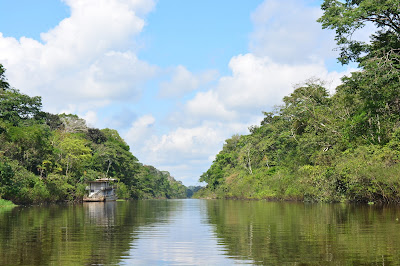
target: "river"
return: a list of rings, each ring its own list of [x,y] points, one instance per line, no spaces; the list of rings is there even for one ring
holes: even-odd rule
[[[0,208],[0,265],[230,265],[235,264],[296,265],[394,265],[400,262],[400,208],[396,206],[388,206],[337,204],[317,204],[253,201],[206,200],[185,199],[187,200],[152,200],[98,203],[20,207],[9,209]]]

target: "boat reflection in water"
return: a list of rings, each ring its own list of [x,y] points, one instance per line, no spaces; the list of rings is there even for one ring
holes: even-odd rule
[[[116,213],[117,205],[116,207],[117,202],[116,201],[113,201],[109,202],[85,202],[83,205],[84,210],[90,224],[93,224],[99,226],[114,226],[115,224]]]

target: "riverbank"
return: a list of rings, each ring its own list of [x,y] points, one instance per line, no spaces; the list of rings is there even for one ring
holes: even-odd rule
[[[248,174],[242,171],[222,179],[219,184],[214,187],[209,185],[196,193],[193,197],[200,199],[223,199],[246,200],[283,201],[314,202],[329,202],[333,203],[337,202],[378,203],[389,203],[400,204],[400,198],[397,192],[400,188],[400,180],[397,173],[400,173],[400,164],[392,165],[387,167],[374,157],[368,158],[364,157],[364,167],[350,167],[356,165],[354,161],[350,160],[341,160],[342,164],[335,168],[325,169],[319,165],[318,170],[311,173],[304,167],[299,171],[292,173],[283,170],[271,172],[266,169],[258,169],[254,170],[252,175]],[[346,180],[343,177],[344,168],[346,171]],[[329,169],[329,176],[326,174]]]
[[[346,203],[365,204],[372,205],[377,204],[381,205],[384,204],[399,203],[396,201],[384,201],[380,200],[376,201],[362,201],[345,199],[339,200],[333,200],[329,199],[323,200],[319,200],[308,198],[303,197],[305,196],[278,196],[280,197],[266,196],[263,197],[259,196],[230,196],[222,195],[221,193],[217,193],[205,190],[203,192],[196,194],[192,197],[193,199],[214,200],[225,200],[248,201],[255,201],[278,202],[288,202],[311,203],[316,203],[320,202],[327,203]]]
[[[17,206],[12,202],[7,200],[1,199],[0,200],[0,208],[3,207],[10,207]]]

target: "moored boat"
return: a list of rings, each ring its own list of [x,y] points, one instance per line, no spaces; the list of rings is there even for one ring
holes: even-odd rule
[[[102,178],[94,181],[89,181],[86,190],[88,190],[88,195],[86,195],[83,199],[83,201],[88,202],[114,201],[117,199],[116,194],[116,187],[112,183],[117,180],[109,178]]]

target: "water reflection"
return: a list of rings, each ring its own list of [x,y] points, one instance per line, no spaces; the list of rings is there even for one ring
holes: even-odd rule
[[[207,201],[199,200],[171,200],[164,202],[167,204],[168,214],[153,224],[140,227],[137,233],[137,239],[132,248],[128,257],[121,263],[128,265],[221,265],[244,264],[251,264],[252,260],[246,260],[223,256],[226,252],[225,246],[219,244],[215,233],[215,227],[209,224],[209,220],[207,214]],[[150,201],[154,204],[159,204],[161,201]]]
[[[386,265],[397,264],[400,259],[400,226],[398,220],[400,213],[398,207],[377,207],[337,204],[314,204],[230,201],[207,201],[207,212],[210,218],[210,222],[216,226],[216,232],[221,244],[227,246],[227,256],[238,257],[245,259],[252,259],[255,264],[312,264],[359,265],[382,264]]]
[[[157,215],[146,208],[141,208],[139,202],[110,202],[110,203],[74,205],[60,205],[24,207],[18,207],[6,212],[0,212],[0,265],[47,265],[51,264],[60,265],[117,265],[128,253],[132,243],[135,239],[135,228],[156,221]]]
[[[310,265],[372,265],[396,265],[400,259],[400,212],[397,206],[362,206],[338,204],[317,204],[229,201],[201,200],[149,200],[143,201],[95,203],[73,205],[59,205],[28,207],[21,207],[0,210],[0,265],[185,265],[265,264],[270,265],[293,264]]]
[[[116,213],[116,206],[117,202],[113,201],[108,201],[110,202],[87,202],[83,203],[83,207],[86,214],[89,222],[95,224],[99,226],[113,226],[115,225]]]

